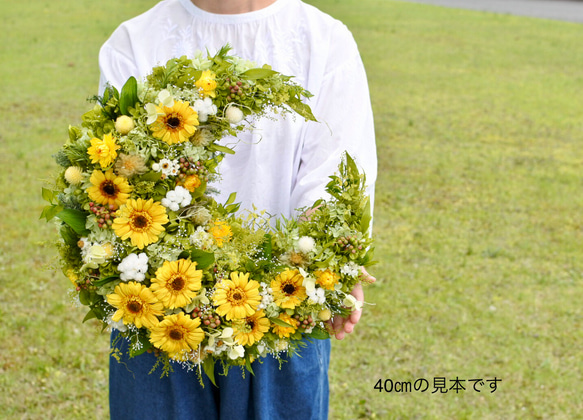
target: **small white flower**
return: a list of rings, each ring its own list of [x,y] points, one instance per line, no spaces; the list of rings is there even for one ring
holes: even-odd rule
[[[193,234],[189,238],[191,244],[195,247],[201,249],[207,249],[211,248],[214,244],[214,240],[212,235],[205,231],[203,227],[199,226]]]
[[[163,106],[168,107],[173,107],[174,105],[174,100],[171,93],[166,89],[164,89],[159,92],[158,96],[158,100]]]
[[[204,99],[199,99],[195,101],[192,107],[197,113],[199,122],[203,123],[207,121],[209,115],[215,115],[217,112],[217,106],[213,104],[212,99],[208,97]]]
[[[363,305],[363,302],[356,299],[354,296],[350,295],[346,295],[344,300],[343,303],[346,307],[351,308],[353,308],[353,310],[361,310]]]
[[[351,277],[355,277],[360,276],[361,272],[360,266],[353,262],[350,262],[346,264],[340,269],[341,274]]]
[[[107,250],[100,244],[96,244],[89,247],[83,257],[84,264],[83,268],[89,268],[96,269],[99,265],[104,263],[107,260],[108,256]]]
[[[237,124],[243,120],[244,116],[243,111],[239,108],[235,106],[230,106],[225,110],[225,115],[228,121],[232,124]]]
[[[306,290],[307,295],[312,304],[318,304],[322,305],[326,302],[325,291],[325,290],[319,287],[317,287],[310,291]]]
[[[166,207],[174,211],[178,211],[180,208],[188,206],[192,202],[192,197],[187,189],[181,186],[177,186],[174,190],[168,192],[165,198],[161,200],[161,204]]]
[[[128,328],[124,323],[122,318],[118,321],[113,321],[112,317],[113,313],[107,317],[106,321],[108,325],[111,330],[117,330],[121,332],[125,332]]]
[[[243,358],[245,353],[244,347],[241,345],[234,345],[236,346],[232,346],[229,352],[229,358],[233,360],[237,359],[238,358]]]
[[[120,271],[120,276],[121,280],[126,281],[133,280],[141,282],[145,279],[145,275],[148,269],[148,256],[144,253],[137,254],[131,253],[122,260],[118,266],[118,271]]]
[[[311,252],[315,249],[316,242],[315,242],[314,238],[313,238],[309,236],[302,236],[298,241],[298,250],[303,253],[307,254]]]
[[[177,159],[173,160],[168,159],[164,158],[157,163],[152,164],[152,169],[157,172],[162,172],[165,176],[176,175],[179,171],[179,167],[180,169],[179,163]]]

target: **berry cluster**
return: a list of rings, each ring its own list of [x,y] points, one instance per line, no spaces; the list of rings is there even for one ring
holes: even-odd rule
[[[300,322],[299,323],[298,328],[301,329],[309,329],[315,327],[316,323],[312,317],[313,316],[307,316],[307,317],[297,314],[293,317]]]
[[[218,328],[221,322],[219,315],[213,312],[211,308],[206,309],[204,308],[195,307],[190,317],[194,318],[198,317],[201,319],[201,323],[212,328]]]
[[[194,162],[190,159],[182,157],[179,160],[179,166],[178,170],[179,172],[178,176],[181,181],[190,175],[197,175],[202,182],[208,180],[208,170],[200,160]]]
[[[114,205],[110,204],[111,205],[105,206],[100,204],[96,204],[93,202],[89,203],[90,208],[90,212],[94,214],[97,218],[98,226],[100,228],[107,228],[111,227],[114,218],[114,214],[116,210]]]
[[[356,236],[349,236],[345,237],[339,237],[336,243],[338,247],[339,251],[349,255],[352,254],[356,254],[363,250],[364,247],[361,240]]]
[[[227,85],[231,93],[226,97],[227,101],[231,101],[237,99],[243,99],[245,96],[245,91],[250,87],[248,85],[244,84],[240,81],[233,81],[229,78],[226,79]]]

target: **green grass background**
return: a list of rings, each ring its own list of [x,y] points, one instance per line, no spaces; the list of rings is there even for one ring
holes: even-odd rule
[[[572,419],[583,413],[581,306],[582,297],[582,175],[583,25],[452,9],[387,0],[311,0],[313,4],[345,22],[357,39],[369,75],[378,139],[379,167],[375,224],[378,282],[367,290],[369,305],[358,330],[344,341],[334,343],[331,371],[331,419],[530,419]],[[77,122],[87,107],[85,99],[96,91],[98,79],[97,55],[99,47],[118,24],[157,3],[153,0],[37,0],[0,3],[0,93],[0,414],[7,419],[107,419],[108,338],[93,325],[82,325],[83,310],[71,307],[68,280],[54,270],[55,254],[48,241],[56,235],[53,227],[37,220],[41,209],[40,187],[56,168],[51,156],[67,137],[66,125]],[[503,379],[493,394],[486,386],[478,394],[467,381],[465,392],[431,393],[435,377],[450,379]],[[392,393],[374,390],[376,381],[390,379],[403,382],[426,378],[431,386],[426,392]]]

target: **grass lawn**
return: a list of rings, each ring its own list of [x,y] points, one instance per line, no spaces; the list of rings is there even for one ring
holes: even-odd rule
[[[583,34],[582,25],[436,7],[389,0],[310,0],[315,5],[345,22],[355,35],[368,71],[376,120],[380,174],[376,193],[377,283],[367,289],[369,305],[357,332],[334,345],[331,372],[331,419],[571,419],[583,412],[581,347],[583,253],[580,248],[583,224],[581,187],[583,84],[583,55],[578,54]],[[107,371],[108,337],[89,324],[80,324],[85,312],[70,305],[68,280],[52,269],[56,255],[49,243],[56,231],[37,219],[43,205],[40,195],[41,181],[57,169],[50,156],[65,139],[67,124],[76,123],[87,107],[84,99],[97,91],[99,46],[120,22],[156,4],[156,0],[41,1],[1,3],[0,87],[5,99],[0,104],[0,320],[0,413],[8,419],[107,419]],[[408,386],[423,385],[427,380],[427,391],[408,391]],[[388,390],[374,389],[380,378]],[[467,389],[455,391],[455,378]],[[494,378],[500,379],[494,393],[490,387]],[[442,380],[448,392],[435,391]]]

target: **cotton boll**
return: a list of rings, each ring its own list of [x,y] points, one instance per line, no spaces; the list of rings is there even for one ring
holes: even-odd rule
[[[312,237],[306,236],[302,236],[298,241],[298,250],[301,252],[306,254],[314,250],[315,246],[315,241]]]
[[[243,119],[244,115],[241,109],[237,107],[233,106],[229,106],[227,109],[225,114],[228,121],[232,124],[236,124],[240,123]]]

